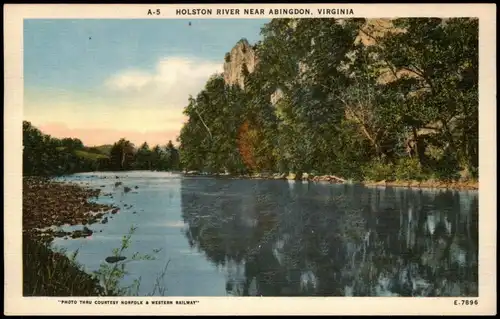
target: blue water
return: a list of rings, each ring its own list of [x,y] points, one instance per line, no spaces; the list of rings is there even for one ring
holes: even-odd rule
[[[102,194],[111,193],[113,197],[100,195],[96,202],[114,204],[122,209],[105,223],[87,226],[95,232],[91,237],[75,239],[57,238],[54,243],[70,252],[80,249],[76,260],[89,271],[97,270],[114,248],[118,248],[131,226],[138,226],[124,255],[130,258],[134,252],[145,254],[161,248],[155,260],[132,261],[126,266],[129,272],[122,285],[130,284],[134,278],[141,278],[140,295],[150,294],[158,276],[169,261],[165,278],[160,284],[166,288],[165,296],[246,296],[251,295],[274,296],[352,296],[477,296],[478,212],[478,191],[413,190],[402,188],[373,188],[356,185],[343,185],[272,180],[219,179],[207,177],[187,177],[165,172],[136,171],[74,174],[61,179],[102,190]],[[124,192],[124,186],[132,187],[132,191]],[[117,181],[124,183],[115,187]]]

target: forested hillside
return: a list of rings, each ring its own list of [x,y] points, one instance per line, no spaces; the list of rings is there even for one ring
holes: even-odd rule
[[[76,138],[66,138],[58,139],[42,132],[27,121],[23,121],[23,176],[54,176],[79,172],[96,171],[116,171],[137,169],[138,170],[160,170],[167,171],[179,169],[179,156],[178,151],[170,140],[164,147],[157,145],[150,149],[146,141],[138,149],[129,141],[123,138],[112,145],[106,145],[95,147],[88,147],[83,145],[82,141]]]
[[[214,74],[207,82],[203,90],[189,100],[184,112],[189,118],[179,137],[181,162],[184,169],[217,173],[227,171],[234,174],[260,173],[264,172],[283,173],[294,172],[298,178],[303,174],[332,174],[355,180],[371,180],[476,179],[478,174],[478,20],[466,18],[441,19],[423,18],[406,18],[392,20],[274,19],[262,28],[262,40],[252,45],[243,39],[225,57],[225,74]]]

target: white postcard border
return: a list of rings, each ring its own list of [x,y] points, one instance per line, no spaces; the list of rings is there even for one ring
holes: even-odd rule
[[[10,4],[4,5],[4,88],[5,92],[4,109],[4,261],[5,270],[4,293],[5,314],[79,314],[122,314],[133,315],[156,314],[160,315],[179,314],[441,314],[496,314],[496,149],[496,4],[465,4],[173,4],[139,4]],[[479,122],[480,197],[479,240],[479,306],[455,306],[452,301],[472,298],[413,298],[391,297],[247,297],[156,297],[72,298],[22,297],[22,249],[21,242],[22,218],[22,125],[23,89],[23,19],[214,19],[241,19],[291,17],[286,15],[182,15],[176,15],[174,10],[185,8],[227,8],[263,8],[267,10],[271,8],[309,8],[314,14],[306,17],[320,17],[316,8],[353,9],[355,15],[323,15],[324,17],[345,18],[361,17],[370,18],[407,17],[479,17],[480,56],[479,75],[480,79],[479,98],[480,103]],[[197,300],[196,305],[84,305],[63,305],[58,300],[144,300],[171,300]],[[160,9],[161,15],[146,15],[149,9]]]

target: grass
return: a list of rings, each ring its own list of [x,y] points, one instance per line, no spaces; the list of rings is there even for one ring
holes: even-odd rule
[[[92,147],[90,148],[95,149],[101,153],[106,155],[110,155],[112,147],[112,145],[103,145],[99,146]]]
[[[91,160],[103,159],[107,159],[109,158],[110,150],[111,149],[106,146],[101,146],[103,147],[83,148],[85,149],[76,150],[72,151],[75,155],[81,158]],[[63,146],[60,146],[55,149],[58,151],[63,151],[67,150],[67,148]]]
[[[92,160],[105,159],[109,158],[107,155],[89,152],[81,150],[76,150],[75,153],[77,156],[82,158]]]
[[[109,150],[104,149],[100,150],[101,149],[94,147],[96,148],[86,148],[78,150],[68,151],[71,153],[80,158],[84,160],[95,161],[102,159],[109,159]],[[67,148],[63,146],[62,146],[55,148],[59,152],[68,152]]]
[[[89,296],[104,296],[104,290],[93,276],[84,272],[76,262],[76,252],[70,259],[66,255],[64,251],[53,251],[49,245],[41,242],[27,234],[23,234],[23,296],[76,296],[80,297]]]
[[[122,280],[129,274],[125,267],[129,262],[141,260],[152,260],[156,258],[151,254],[142,255],[135,253],[126,260],[111,264],[103,262],[98,270],[90,274],[85,271],[82,265],[78,264],[76,260],[78,250],[69,256],[64,250],[58,250],[48,244],[42,242],[27,234],[23,234],[23,296],[74,296],[78,297],[93,296],[138,296],[141,278],[135,279],[131,286],[121,287]],[[132,226],[129,233],[122,238],[121,247],[113,250],[113,256],[124,256],[130,245],[132,235],[137,228]],[[164,295],[166,291],[163,282],[170,260],[169,260],[163,270],[158,276],[155,284],[150,295],[160,294]],[[152,250],[156,254],[161,250]]]
[[[99,270],[95,271],[94,275],[99,281],[104,290],[106,295],[132,295],[136,296],[139,294],[139,290],[141,278],[135,279],[132,285],[124,287],[120,286],[122,279],[129,274],[125,266],[132,261],[145,260],[153,260],[156,258],[151,254],[140,255],[139,253],[134,253],[131,258],[111,264],[105,262],[101,264]],[[137,228],[132,226],[128,234],[122,237],[121,247],[113,250],[113,257],[117,257],[124,256],[125,252],[129,247],[132,235]],[[166,270],[170,261],[168,261],[164,271],[157,280],[153,294],[158,290],[164,293],[165,289],[162,287],[156,287],[160,284],[160,280],[165,276]],[[155,249],[152,253],[156,254],[161,251],[159,249]]]

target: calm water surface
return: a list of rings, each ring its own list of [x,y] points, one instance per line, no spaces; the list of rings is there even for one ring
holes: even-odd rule
[[[141,277],[140,295],[151,294],[155,282],[169,260],[166,276],[162,283],[166,288],[165,296],[457,296],[478,296],[478,191],[449,191],[413,190],[401,188],[372,188],[354,185],[339,185],[267,180],[237,180],[182,176],[163,172],[78,173],[62,179],[102,189],[102,193],[112,193],[113,197],[100,196],[96,202],[114,204],[122,209],[105,224],[94,224],[88,227],[95,231],[91,237],[78,239],[56,239],[55,244],[71,251],[79,249],[78,261],[89,271],[96,270],[114,248],[120,247],[122,237],[127,234],[132,225],[138,226],[126,255],[130,257],[134,252],[149,253],[154,249],[162,249],[155,260],[133,261],[128,264],[129,274],[123,284],[130,284],[134,278]],[[123,186],[131,186],[132,192],[124,192]],[[114,186],[120,180],[124,185]]]

